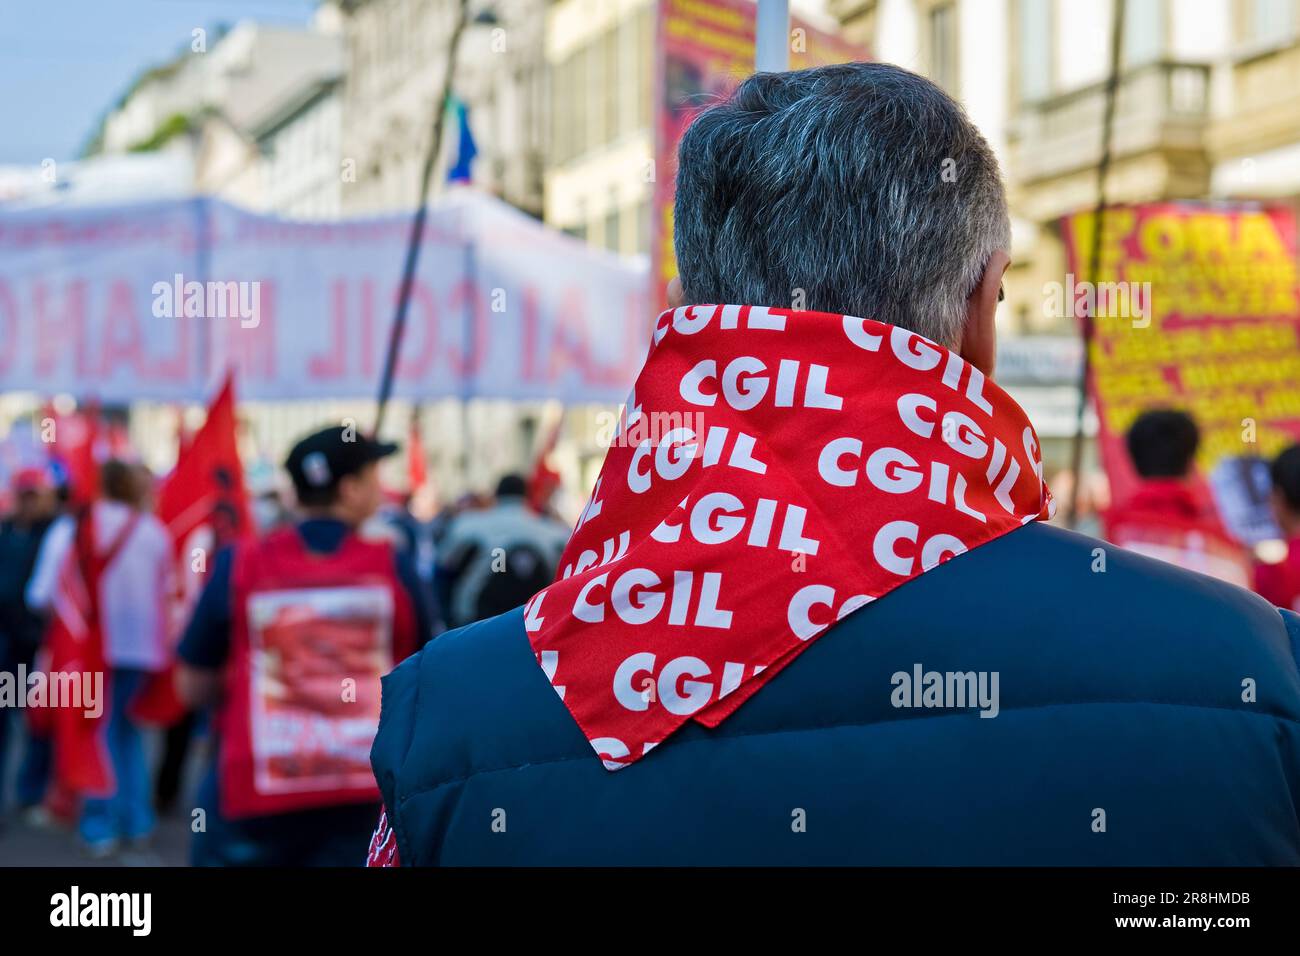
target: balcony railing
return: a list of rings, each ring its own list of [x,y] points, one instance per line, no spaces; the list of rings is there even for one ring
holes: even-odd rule
[[[1268,45],[1241,51],[1232,64],[1233,111],[1218,123],[1212,133],[1211,143],[1217,158],[1248,156],[1300,141],[1300,38],[1289,37]]]
[[[1183,152],[1201,150],[1208,113],[1209,68],[1207,64],[1160,61],[1130,69],[1121,79],[1117,93],[1113,145],[1115,159],[1156,151]],[[1032,103],[1023,104],[1012,134],[1013,161],[1021,182],[1029,184],[1095,166],[1100,158],[1106,83],[1100,82]]]

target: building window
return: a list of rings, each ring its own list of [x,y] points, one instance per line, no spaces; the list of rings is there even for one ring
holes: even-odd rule
[[[551,123],[550,146],[555,163],[562,163],[569,159],[571,118],[569,89],[570,61],[567,59],[558,63],[551,72],[551,106],[550,115]]]
[[[621,21],[617,28],[619,35],[618,47],[621,59],[629,66],[621,71],[617,100],[619,116],[617,126],[619,137],[625,136],[634,131],[639,111],[637,107],[636,98],[639,89],[638,72],[641,67],[636,32],[636,17],[632,16]]]
[[[958,81],[957,48],[957,25],[955,3],[950,2],[936,5],[929,10],[928,27],[931,79],[948,93],[956,94]]]
[[[604,144],[606,140],[604,125],[607,113],[605,106],[608,97],[609,73],[610,64],[606,62],[606,50],[602,37],[597,37],[586,49],[588,64],[587,92],[584,96],[590,103],[587,119],[587,129],[586,150],[593,150]]]
[[[606,31],[602,41],[605,51],[606,74],[604,85],[605,108],[606,114],[605,118],[604,143],[611,142],[618,138],[620,131],[621,100],[625,70],[620,68],[627,63],[619,49],[620,30],[615,26]]]
[[[1021,101],[1034,102],[1045,98],[1050,94],[1052,85],[1052,69],[1051,0],[1019,0],[1018,10],[1019,83]]]
[[[636,124],[638,128],[649,127],[651,120],[651,109],[653,96],[652,81],[655,68],[654,62],[655,26],[652,16],[652,6],[646,6],[636,13],[636,32],[635,41],[638,51],[636,78],[638,86],[636,94],[637,109]]]
[[[587,210],[587,206],[585,200],[579,199],[576,204],[574,225],[564,230],[570,234],[584,241],[588,241]]]
[[[1294,0],[1247,0],[1248,6],[1246,21],[1247,42],[1251,44],[1266,44],[1282,40],[1291,40],[1295,29]]]
[[[621,219],[620,210],[615,206],[611,206],[604,219],[604,245],[609,251],[617,253],[621,252]]]
[[[1125,5],[1123,50],[1125,65],[1134,66],[1149,63],[1159,58],[1163,49],[1164,0],[1129,0]]]
[[[571,84],[568,91],[571,96],[565,102],[571,105],[572,119],[569,130],[571,138],[568,154],[569,159],[587,151],[588,125],[588,105],[590,101],[590,86],[588,49],[584,46],[577,50],[571,60]]]
[[[650,203],[648,199],[638,202],[635,208],[636,236],[636,251],[641,254],[649,254],[651,242],[650,217]]]

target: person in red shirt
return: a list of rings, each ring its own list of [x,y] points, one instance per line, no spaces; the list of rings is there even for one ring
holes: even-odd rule
[[[366,528],[382,499],[377,462],[397,449],[335,425],[302,439],[289,454],[285,467],[293,481],[302,520],[220,552],[179,647],[178,692],[191,706],[216,708],[216,758],[199,790],[196,807],[205,809],[205,827],[196,831],[190,854],[194,865],[355,865],[358,848],[373,828],[379,797],[368,756],[380,713],[380,677],[424,643],[431,627],[410,559]]]
[[[1257,563],[1255,570],[1257,592],[1275,605],[1292,610],[1300,610],[1300,443],[1287,448],[1273,460],[1271,467],[1273,511],[1287,543],[1287,553],[1284,560],[1275,564]]]
[[[1121,547],[1245,587],[1251,586],[1251,567],[1245,550],[1228,535],[1211,503],[1198,493],[1191,482],[1194,461],[1199,442],[1199,431],[1193,419],[1183,411],[1164,409],[1140,414],[1125,437],[1128,450],[1141,482],[1136,493],[1104,516],[1106,538]]]

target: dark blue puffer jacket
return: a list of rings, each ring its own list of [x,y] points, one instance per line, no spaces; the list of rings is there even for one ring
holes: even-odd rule
[[[534,660],[518,610],[442,636],[384,680],[383,719],[371,756],[405,865],[834,864],[1300,865],[1300,618],[1242,590],[1051,527],[1032,524],[963,554],[842,620],[713,732],[692,722],[641,760],[615,773],[605,770]],[[970,710],[896,708],[891,674],[924,670],[999,672],[1000,713],[989,720]],[[1106,570],[1098,573],[1094,549],[1104,547]]]

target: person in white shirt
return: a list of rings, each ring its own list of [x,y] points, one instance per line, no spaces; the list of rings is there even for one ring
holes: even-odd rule
[[[83,805],[79,829],[88,851],[96,858],[112,854],[124,841],[140,845],[148,840],[155,826],[142,730],[129,716],[128,707],[151,674],[163,670],[169,662],[168,603],[173,590],[174,570],[171,540],[164,526],[154,515],[140,512],[147,493],[142,470],[118,461],[107,461],[101,469],[101,495],[88,512],[94,528],[94,545],[101,554],[116,549],[101,576],[98,597],[104,656],[110,670],[107,740],[117,791],[107,798],[88,798]],[[73,546],[78,519],[65,515],[50,528],[25,595],[31,608],[49,609],[57,598],[57,581],[63,562],[78,559]]]

